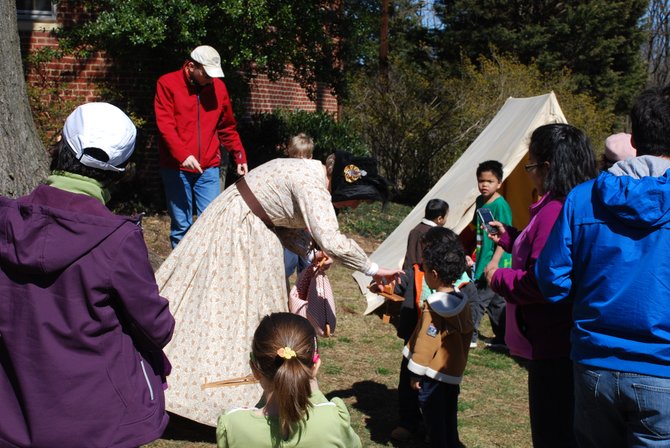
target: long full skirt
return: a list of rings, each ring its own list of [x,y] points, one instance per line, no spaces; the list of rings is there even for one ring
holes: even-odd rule
[[[204,383],[250,375],[249,356],[253,334],[262,316],[273,312],[287,311],[287,297],[282,246],[275,234],[270,230],[252,213],[235,188],[229,188],[212,202],[156,273],[161,295],[167,298],[176,320],[175,334],[165,351],[173,367],[166,393],[167,408],[174,413],[205,424],[215,426],[218,415],[231,408],[256,405],[263,391],[258,384],[201,389]]]

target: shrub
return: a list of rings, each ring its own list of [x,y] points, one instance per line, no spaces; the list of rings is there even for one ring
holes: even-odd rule
[[[62,53],[51,48],[46,47],[28,54],[26,62],[27,70],[35,76],[35,81],[27,85],[27,92],[36,128],[41,141],[47,147],[55,144],[65,120],[69,115],[85,98],[64,98],[63,93],[71,89],[68,83],[63,81],[59,78],[50,75],[47,68],[48,63],[60,59]]]
[[[238,129],[244,145],[247,151],[250,167],[255,167],[269,160],[279,157],[285,157],[285,147],[289,138],[294,135],[303,132],[312,137],[315,143],[314,158],[323,160],[331,153],[338,149],[347,151],[357,154],[365,154],[369,152],[358,136],[353,132],[348,123],[336,121],[332,115],[324,112],[314,112],[278,110],[272,113],[261,113],[252,115],[250,120],[239,124]]]
[[[336,121],[332,115],[324,112],[315,112],[297,111],[293,112],[283,111],[275,112],[281,121],[285,122],[288,133],[287,138],[298,133],[303,132],[311,136],[314,140],[315,144],[314,157],[323,160],[330,154],[337,150],[343,150],[360,155],[369,154],[369,150],[351,127],[347,121]]]

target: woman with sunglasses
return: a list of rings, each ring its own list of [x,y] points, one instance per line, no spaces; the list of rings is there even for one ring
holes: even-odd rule
[[[488,234],[491,239],[512,254],[512,268],[493,268],[485,272],[490,287],[507,301],[507,327],[505,339],[512,355],[528,360],[528,376],[529,406],[533,447],[576,447],[573,432],[573,386],[569,336],[572,323],[571,302],[551,303],[545,300],[538,288],[534,272],[535,263],[561,210],[565,197],[574,186],[596,176],[597,172],[594,154],[585,133],[569,124],[549,124],[537,128],[532,134],[529,147],[529,164],[524,166],[540,198],[530,209],[530,222],[522,232],[493,220],[491,224],[499,230],[496,234]]]

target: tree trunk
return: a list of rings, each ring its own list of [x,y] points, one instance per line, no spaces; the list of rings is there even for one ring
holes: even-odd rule
[[[29,192],[46,177],[48,165],[46,151],[38,136],[30,108],[24,80],[17,23],[16,1],[0,1],[0,52],[3,56],[4,63],[0,67],[0,195],[18,197]]]

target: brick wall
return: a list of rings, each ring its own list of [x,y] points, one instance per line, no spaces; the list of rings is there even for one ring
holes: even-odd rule
[[[74,100],[78,102],[89,102],[101,99],[99,88],[100,83],[105,81],[111,64],[105,59],[101,53],[96,53],[84,59],[66,56],[57,61],[43,64],[43,69],[39,69],[35,66],[28,66],[26,77],[28,85],[36,86],[49,84],[55,82],[63,86],[61,97],[67,100]],[[57,44],[49,32],[41,31],[35,31],[27,33],[20,32],[21,47],[24,57],[42,48],[47,47],[57,48]]]
[[[250,85],[250,94],[245,103],[246,108],[248,113],[271,112],[276,109],[297,110],[303,110],[313,112],[327,112],[337,116],[338,112],[338,105],[337,98],[332,95],[327,85],[319,83],[317,89],[315,102],[311,100],[304,89],[292,79],[290,72],[288,76],[275,82],[270,81],[266,75],[259,75],[253,79]]]

